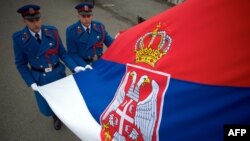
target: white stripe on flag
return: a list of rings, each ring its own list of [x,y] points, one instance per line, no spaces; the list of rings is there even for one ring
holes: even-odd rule
[[[46,100],[54,112],[66,126],[82,140],[87,141],[96,141],[100,140],[100,135],[101,127],[95,120],[92,116],[87,107],[85,101],[82,96],[73,77],[73,75],[71,75],[64,78],[49,84],[39,87],[39,91],[41,94]]]

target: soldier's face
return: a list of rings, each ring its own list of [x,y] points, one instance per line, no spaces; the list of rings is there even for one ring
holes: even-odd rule
[[[82,24],[87,27],[90,25],[93,18],[93,15],[78,15],[78,17]]]
[[[42,22],[40,18],[36,18],[31,20],[25,19],[23,19],[24,22],[27,27],[32,31],[36,33],[40,31]]]

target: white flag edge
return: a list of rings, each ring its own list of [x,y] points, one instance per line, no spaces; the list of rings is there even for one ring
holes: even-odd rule
[[[100,137],[101,126],[98,124],[89,111],[86,104],[84,99],[81,94],[73,76],[74,75],[69,75],[69,76],[43,86],[39,87],[39,92],[45,99],[53,111],[64,124],[75,134],[82,140],[87,141],[97,141],[101,140]]]

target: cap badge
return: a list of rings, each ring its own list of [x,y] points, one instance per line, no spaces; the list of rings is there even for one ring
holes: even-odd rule
[[[34,14],[35,12],[35,11],[32,7],[30,8],[29,9],[29,14]]]
[[[87,5],[84,6],[84,11],[89,11],[89,9]]]

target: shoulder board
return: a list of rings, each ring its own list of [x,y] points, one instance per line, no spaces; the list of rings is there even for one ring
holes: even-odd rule
[[[74,30],[78,29],[78,22],[75,23],[69,26],[68,27],[67,29],[71,31]]]
[[[104,26],[102,23],[95,21],[93,21],[93,25],[92,23],[94,29],[99,32],[103,31],[101,30],[106,28]]]
[[[93,20],[93,24],[100,25],[102,25],[102,23],[98,21]]]
[[[46,31],[46,29],[49,30],[57,30],[57,28],[53,26],[44,25],[43,27]]]
[[[18,31],[14,33],[13,32],[12,38],[17,38],[18,36],[22,36],[23,34],[23,32],[22,31]]]
[[[29,37],[29,35],[25,29],[25,28],[21,30],[16,32],[12,35],[12,37],[14,40],[18,39],[16,40],[22,39],[20,40],[26,41]]]

